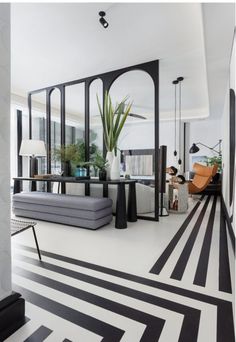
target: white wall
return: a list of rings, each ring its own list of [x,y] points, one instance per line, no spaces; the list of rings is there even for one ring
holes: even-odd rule
[[[137,123],[134,118],[133,124],[126,123],[121,134],[119,141],[119,148],[123,150],[132,149],[154,149],[154,127],[153,122],[137,121]],[[172,121],[162,122],[160,124],[160,140],[159,138],[160,145],[167,145],[167,165],[175,165],[175,161],[173,153],[174,149],[174,125]],[[102,148],[102,129],[97,127],[93,127],[92,129],[98,134],[96,143]]]
[[[235,69],[236,47],[236,42],[234,36],[234,44],[233,46],[230,67],[230,71],[228,84],[228,88],[226,92],[225,101],[224,112],[222,117],[221,126],[224,141],[223,146],[223,175],[224,173],[223,182],[223,188],[222,190],[225,202],[230,216],[234,213],[234,218],[233,223],[234,231],[236,231],[235,213],[236,201],[236,182],[234,176],[234,197],[233,204],[230,208],[229,203],[229,147],[229,89],[231,88],[236,92]],[[236,174],[236,165],[235,166],[235,176]],[[236,158],[234,162],[236,163]]]
[[[0,144],[1,148],[0,159],[0,189],[1,187],[0,196],[0,300],[1,300],[11,294],[11,260],[10,237],[10,4],[0,4]]]
[[[212,119],[210,116],[209,118],[202,120],[194,121],[190,122],[190,127],[189,142],[191,147],[192,143],[196,143],[200,142],[210,147],[212,147],[218,143],[219,139],[222,139],[222,134],[221,125],[222,123],[220,118],[218,119]],[[190,154],[190,169],[191,171],[192,161],[192,157],[195,156],[205,156],[210,157],[215,156],[218,154],[212,152],[212,151],[207,148],[200,145],[198,147],[200,148],[199,152],[198,152],[194,154]],[[218,151],[218,147],[216,147],[217,152]]]
[[[119,148],[124,150],[127,149],[154,149],[154,127],[152,122],[136,122],[134,120],[133,124],[126,124],[122,132],[119,142]],[[186,151],[188,151],[193,142],[201,142],[211,147],[217,143],[219,139],[222,139],[221,123],[221,119],[212,119],[208,118],[204,120],[191,121],[189,127],[189,131],[186,148]],[[178,167],[178,157],[176,158],[173,153],[175,149],[174,136],[174,121],[160,121],[160,134],[159,141],[160,145],[167,145],[167,165],[172,165]],[[191,170],[192,162],[192,156],[211,156],[215,155],[208,149],[200,146],[200,151],[193,155],[189,155],[189,170]],[[93,128],[98,134],[97,144],[102,147],[102,130],[97,128]],[[178,124],[177,127],[177,151],[179,151],[178,134]],[[183,135],[183,126],[182,128],[182,137]],[[182,151],[183,149],[183,140],[182,142]],[[186,169],[188,170],[188,165],[186,165]]]

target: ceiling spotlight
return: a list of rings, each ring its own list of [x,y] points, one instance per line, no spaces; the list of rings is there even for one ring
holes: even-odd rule
[[[108,22],[103,18],[107,15],[106,14],[104,11],[101,11],[100,10],[99,15],[101,18],[99,20],[101,24],[104,28],[107,28],[109,26]]]

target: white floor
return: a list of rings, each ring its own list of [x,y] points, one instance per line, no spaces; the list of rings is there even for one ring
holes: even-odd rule
[[[217,308],[229,302],[229,309],[226,313],[230,315],[230,307],[233,297],[231,293],[220,291],[218,286],[219,272],[219,201],[217,202],[214,226],[210,250],[206,286],[193,285],[193,282],[213,201],[212,197],[207,208],[181,280],[170,278],[177,262],[205,204],[204,199],[158,275],[149,272],[175,235],[193,207],[198,202],[198,198],[191,200],[188,214],[172,214],[168,217],[164,217],[158,222],[140,220],[136,223],[129,223],[127,229],[120,230],[114,228],[114,223],[95,231],[38,221],[37,232],[40,249],[53,254],[42,253],[43,264],[39,263],[36,251],[23,246],[35,247],[32,231],[28,230],[12,238],[13,266],[13,282],[15,287],[26,299],[26,315],[30,320],[6,341],[12,342],[31,341],[80,341],[84,342],[103,341],[149,342],[154,341],[172,342],[179,341],[193,342],[222,341],[221,333],[224,328],[223,321],[221,331],[217,329]],[[185,330],[183,322],[188,315],[192,317],[189,324]],[[231,245],[228,239],[229,256],[231,257],[230,267],[233,268]],[[233,341],[229,332],[227,342]],[[86,275],[91,276],[93,280],[87,279]],[[67,316],[65,308],[70,308]],[[38,300],[35,294],[42,296]],[[77,261],[85,261],[84,265]],[[146,297],[142,298],[143,293]]]

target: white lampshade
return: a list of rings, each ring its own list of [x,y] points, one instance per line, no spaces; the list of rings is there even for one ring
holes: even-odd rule
[[[22,140],[22,141],[19,154],[22,156],[33,156],[42,157],[46,156],[46,150],[44,141],[38,140]]]

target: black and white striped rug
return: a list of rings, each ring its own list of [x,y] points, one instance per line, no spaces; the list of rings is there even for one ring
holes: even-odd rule
[[[75,259],[47,251],[42,251],[43,262],[38,261],[37,251],[33,248],[25,245],[16,245],[13,263],[13,289],[22,294],[26,301],[26,324],[5,341],[11,342],[31,341],[53,341],[58,342],[75,341],[90,342],[97,341],[114,342],[118,341],[129,342],[178,342],[235,342],[234,333],[232,302],[231,258],[234,258],[227,231],[219,210],[220,202],[218,198],[213,196],[204,196],[194,207],[151,268],[143,275],[125,272],[93,263]],[[213,243],[219,248],[212,248]]]

